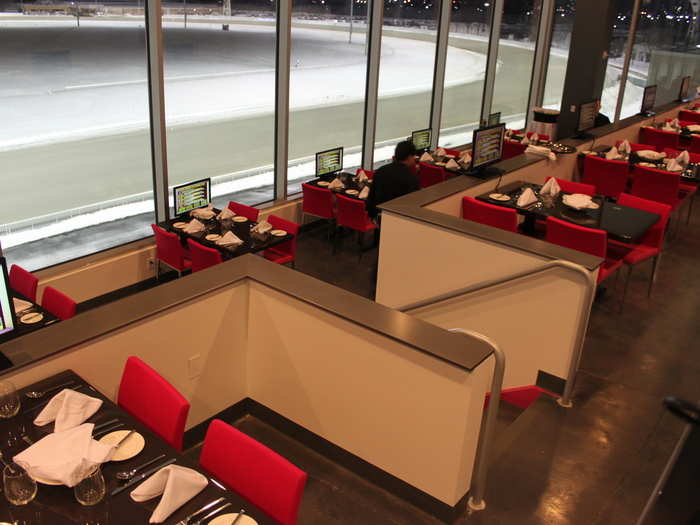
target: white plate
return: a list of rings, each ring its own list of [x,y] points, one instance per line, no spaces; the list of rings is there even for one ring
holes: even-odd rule
[[[330,185],[330,182],[324,181],[320,181],[316,184],[319,186],[326,187]]]
[[[275,229],[270,232],[272,236],[282,237],[287,235],[287,232],[283,230],[277,229]]]
[[[110,461],[123,461],[132,458],[142,451],[145,445],[145,440],[142,435],[137,432],[135,432],[130,436],[121,444]],[[106,444],[115,444],[130,432],[129,430],[117,430],[102,437],[99,441]]]
[[[208,525],[231,525],[238,514],[236,513],[231,513],[227,514],[224,514],[217,517],[210,521]],[[257,521],[245,513],[238,521],[236,525],[257,525]]]
[[[173,227],[179,229],[185,228],[187,225],[187,223],[185,222],[175,222],[177,223],[173,223]]]
[[[44,317],[42,313],[33,312],[32,313],[28,313],[24,315],[20,318],[20,322],[24,324],[34,324],[42,321]]]
[[[221,235],[217,234],[209,234],[204,238],[209,241],[215,241],[221,238]]]
[[[238,216],[233,217],[233,221],[235,222],[244,223],[242,222],[246,222],[249,220],[245,217],[240,215],[236,215]]]
[[[507,195],[499,193],[493,193],[489,195],[490,199],[503,202],[509,201],[512,199]]]
[[[354,189],[349,189],[345,191],[346,194],[351,195],[358,195],[359,193],[359,191]]]
[[[58,481],[48,480],[50,479],[42,478],[37,476],[33,476],[33,479],[38,483],[40,483],[46,485],[54,486],[58,486],[62,485],[62,483]]]

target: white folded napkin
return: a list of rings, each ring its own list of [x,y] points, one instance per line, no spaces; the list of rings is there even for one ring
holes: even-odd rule
[[[548,148],[543,146],[536,146],[531,144],[526,148],[525,153],[528,153],[546,157],[552,161],[556,161],[556,157],[555,153]]]
[[[460,165],[453,159],[450,159],[447,163],[445,167],[445,168],[449,170],[454,171],[461,169]]]
[[[561,188],[557,181],[555,177],[550,177],[545,183],[539,191],[540,195],[550,195],[554,197],[560,193]]]
[[[104,444],[92,439],[94,424],[87,423],[76,427],[59,432],[52,433],[38,441],[13,458],[15,462],[27,471],[32,478],[58,482],[70,487],[75,486],[92,472],[95,466],[110,460],[115,450],[113,445]]]
[[[235,214],[230,208],[226,207],[221,211],[217,217],[218,220],[232,219],[235,215]]]
[[[681,128],[680,123],[678,118],[674,118],[670,123],[673,128],[677,130]]]
[[[369,186],[365,186],[360,192],[358,196],[361,199],[366,199],[368,198],[370,189]]]
[[[213,210],[213,205],[209,204],[206,208],[199,208],[191,211],[191,215],[197,218],[203,219],[207,220],[212,218],[215,216],[215,212]]]
[[[143,502],[154,498],[162,494],[161,500],[150,517],[149,523],[162,523],[175,511],[202,491],[208,484],[207,478],[202,474],[192,469],[176,465],[169,465],[159,470],[129,494],[135,502]]]
[[[336,177],[330,184],[328,187],[332,190],[340,190],[345,188],[345,186],[340,179]]]
[[[680,172],[685,170],[685,168],[675,157],[674,159],[670,159],[670,161],[666,164],[665,168],[667,171],[676,172]]]
[[[438,156],[443,156],[443,158],[447,154],[444,148],[440,147],[439,146],[435,152],[435,154]]]
[[[625,139],[625,140],[621,142],[618,148],[619,153],[629,155],[631,152],[631,145],[629,141]]]
[[[428,152],[424,152],[421,156],[419,160],[422,162],[434,162],[434,159]]]
[[[55,420],[54,432],[58,432],[72,428],[80,425],[99,410],[103,402],[102,400],[88,396],[70,389],[64,389],[53,397],[34,420],[34,424],[38,426],[43,426]]]
[[[514,131],[510,129],[506,129],[505,134],[504,136],[508,138],[512,136],[513,132]]]
[[[531,188],[526,188],[519,197],[516,204],[520,207],[525,207],[537,201],[537,197],[536,196]]]
[[[268,222],[265,219],[257,224],[252,228],[252,231],[257,232],[255,233],[263,234],[268,232],[272,230],[272,225]]]
[[[526,134],[522,139],[521,144],[528,145],[530,144],[530,141]]]
[[[661,129],[664,131],[673,132],[677,131],[676,128],[674,128],[670,122],[667,122],[666,124],[665,122]]]
[[[366,183],[369,179],[365,171],[363,170],[359,170],[358,175],[357,173],[356,179],[358,183]]]
[[[13,298],[13,303],[16,314],[19,314],[28,309],[34,306],[32,303],[21,299],[15,298]]]
[[[608,160],[617,160],[622,158],[622,156],[618,150],[614,145],[607,153],[606,151],[605,158]]]
[[[530,142],[534,144],[537,144],[539,140],[539,137],[537,133],[533,133],[530,137]]]
[[[185,232],[190,234],[200,232],[204,230],[205,228],[203,224],[199,221],[196,219],[191,220],[183,230]]]
[[[461,152],[459,159],[462,164],[470,164],[472,161],[472,157],[470,152],[471,151],[467,149]]]
[[[695,133],[700,132],[700,124],[693,124],[688,126],[688,130],[693,133]]]
[[[690,163],[690,158],[689,153],[687,150],[683,150],[676,158],[677,162],[685,168],[687,168],[689,163]]]
[[[651,150],[640,150],[636,152],[639,157],[644,159],[651,160],[658,160],[665,157],[665,153],[661,153]]]
[[[230,231],[229,231],[214,243],[218,245],[223,246],[238,246],[244,243],[243,241]]]
[[[598,208],[597,204],[593,202],[591,196],[584,194],[576,194],[564,195],[562,201],[567,205],[571,207],[579,210],[589,208]]]

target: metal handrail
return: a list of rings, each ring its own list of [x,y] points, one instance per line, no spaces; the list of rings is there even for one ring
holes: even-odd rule
[[[472,479],[468,501],[468,506],[473,510],[483,510],[486,506],[484,499],[486,488],[486,482],[489,465],[489,454],[497,421],[500,398],[503,384],[505,365],[505,355],[495,342],[483,334],[459,328],[453,328],[448,331],[460,333],[482,340],[491,347],[495,360],[488,407],[482,430],[479,435]]]
[[[400,307],[395,309],[404,312],[428,306],[464,295],[507,283],[557,268],[561,268],[573,271],[584,277],[587,282],[584,313],[578,324],[574,351],[566,378],[565,387],[561,397],[557,401],[561,406],[568,407],[572,406],[571,398],[575,379],[581,357],[590,315],[591,307],[595,294],[596,282],[592,273],[581,266],[571,262],[558,259],[547,262],[543,265],[520,271],[510,275],[493,279],[441,294]]]

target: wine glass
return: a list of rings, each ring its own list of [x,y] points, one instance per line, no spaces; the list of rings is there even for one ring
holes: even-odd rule
[[[3,477],[4,493],[7,500],[14,505],[24,505],[30,502],[35,498],[37,491],[37,483],[30,477],[26,471],[16,464],[12,463],[5,467],[3,471]]]
[[[20,406],[20,399],[15,386],[11,381],[0,381],[0,417],[5,419],[13,417],[19,412]]]
[[[105,494],[106,490],[105,482],[99,464],[91,473],[75,486],[74,493],[76,499],[81,505],[88,506],[94,505],[101,501]]]

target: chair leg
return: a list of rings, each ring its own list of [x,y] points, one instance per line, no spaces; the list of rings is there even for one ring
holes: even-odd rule
[[[688,211],[686,220],[686,224],[689,224],[692,212],[693,205],[695,198],[695,196],[689,199],[690,201],[688,205]]]
[[[619,312],[622,313],[625,302],[626,297],[632,271],[633,267],[634,266],[630,265],[626,279],[624,288],[620,304],[620,308]]]
[[[156,280],[159,281],[160,273],[160,260],[156,258],[155,262],[155,266]]]
[[[654,257],[653,262],[652,270],[650,278],[649,286],[648,291],[648,298],[652,297],[651,296],[652,289],[655,279],[658,263],[660,256],[660,254]]]
[[[362,258],[363,252],[363,233],[357,230],[358,244],[359,253],[358,258],[358,262],[360,262]]]

